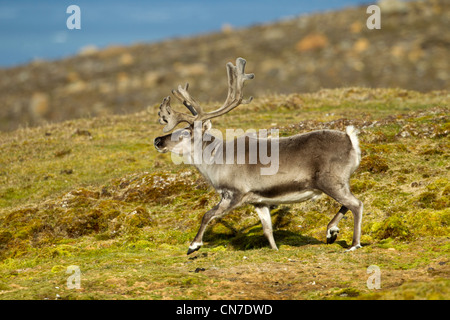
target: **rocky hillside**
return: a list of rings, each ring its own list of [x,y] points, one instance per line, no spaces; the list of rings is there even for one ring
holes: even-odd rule
[[[272,93],[313,92],[321,88],[335,88],[352,86],[367,87],[394,87],[422,91],[446,89],[450,78],[449,54],[450,48],[450,34],[445,32],[450,24],[450,3],[445,0],[431,0],[405,3],[399,6],[380,5],[382,13],[381,30],[369,30],[366,26],[366,6],[299,17],[274,23],[236,30],[227,26],[222,32],[183,39],[175,39],[153,44],[137,44],[130,47],[112,47],[101,50],[86,48],[76,56],[62,60],[49,62],[37,61],[27,65],[0,70],[0,130],[13,130],[20,126],[35,125],[48,121],[53,122],[80,117],[141,111],[148,105],[156,105],[179,84],[190,82],[193,94],[199,101],[221,101],[226,94],[225,64],[240,55],[248,60],[248,71],[256,73],[256,78],[246,92],[257,97]]]

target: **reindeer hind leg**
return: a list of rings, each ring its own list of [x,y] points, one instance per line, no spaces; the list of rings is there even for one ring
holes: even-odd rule
[[[348,207],[342,206],[338,212],[329,223],[327,226],[327,230],[326,237],[327,244],[331,244],[334,243],[337,238],[337,236],[339,232],[338,224],[340,220],[344,217],[345,213],[350,209],[346,208]]]
[[[337,224],[348,210],[352,212],[354,219],[354,226],[352,243],[351,247],[346,251],[352,251],[361,247],[360,243],[361,231],[361,226],[363,210],[363,203],[351,193],[348,182],[346,183],[342,183],[334,184],[334,186],[327,186],[320,189],[325,193],[339,202],[342,206],[339,211],[327,226],[327,243],[333,243],[336,239],[338,231]]]

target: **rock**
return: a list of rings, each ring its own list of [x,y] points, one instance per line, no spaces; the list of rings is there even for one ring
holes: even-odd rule
[[[185,64],[181,63],[178,62],[174,64],[174,67],[175,71],[179,73],[179,76],[184,77],[193,76],[197,76],[206,74],[207,70],[206,64],[200,63]]]
[[[355,53],[360,53],[365,51],[369,48],[370,44],[367,38],[360,38],[354,43],[353,47],[353,51],[357,52]]]
[[[67,73],[66,78],[69,82],[75,82],[79,80],[80,78],[78,73],[74,71],[71,71]]]
[[[353,33],[360,33],[362,30],[364,26],[364,24],[360,21],[357,21],[353,22],[350,26],[350,32]]]
[[[134,59],[132,55],[130,53],[126,52],[127,53],[122,54],[119,59],[120,64],[126,66],[130,65],[134,63]]]
[[[32,96],[29,103],[29,109],[31,114],[33,118],[38,119],[40,119],[44,117],[49,111],[49,96],[47,93],[41,92],[35,92]]]
[[[92,138],[92,135],[88,130],[82,129],[77,128],[72,134],[72,136],[78,135],[79,136],[89,136],[87,137]]]
[[[414,48],[408,52],[408,58],[410,62],[415,63],[419,60],[424,56],[424,52],[420,47],[416,47]]]
[[[221,28],[222,33],[227,34],[228,34],[232,33],[233,29],[232,25],[228,23],[224,23]]]
[[[281,39],[285,36],[285,32],[281,29],[275,28],[271,28],[267,30],[266,30],[263,35],[266,40],[273,41],[280,39]]]
[[[81,48],[79,52],[79,55],[82,56],[89,56],[94,54],[98,52],[100,50],[94,45],[88,45],[86,46]]]
[[[119,91],[124,91],[129,87],[130,83],[130,78],[128,74],[124,72],[120,72],[116,75],[116,79],[117,87]]]
[[[71,153],[71,149],[65,149],[63,150],[62,150],[55,152],[55,157],[63,157]]]
[[[406,2],[401,0],[379,0],[377,4],[379,6],[381,10],[381,14],[386,13],[406,13],[408,10],[408,6]]]
[[[301,40],[296,44],[296,49],[298,52],[302,52],[311,50],[315,50],[324,48],[328,46],[329,42],[328,38],[324,35],[320,33],[312,33],[310,34],[309,34]]]
[[[405,50],[404,46],[400,45],[401,44],[396,44],[391,48],[390,53],[393,57],[398,58],[403,58],[405,54],[406,50]]]
[[[146,72],[143,78],[143,86],[146,87],[152,87],[156,85],[161,82],[162,78],[161,74],[159,72],[155,71],[150,71]]]
[[[78,80],[68,84],[68,85],[63,88],[63,91],[70,94],[71,93],[76,93],[84,91],[87,87],[87,84],[83,81],[82,80]]]

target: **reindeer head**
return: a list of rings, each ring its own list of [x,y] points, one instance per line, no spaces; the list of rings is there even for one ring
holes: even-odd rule
[[[155,148],[160,152],[171,152],[181,154],[194,143],[194,137],[203,137],[203,133],[211,128],[211,123],[209,120],[227,113],[241,104],[247,104],[251,102],[252,96],[247,100],[243,100],[243,88],[245,80],[250,80],[254,78],[254,74],[245,74],[246,59],[241,58],[237,58],[235,67],[232,63],[227,63],[228,87],[228,95],[223,105],[215,111],[209,112],[204,112],[200,105],[192,98],[188,91],[188,83],[184,87],[178,86],[177,90],[172,90],[172,94],[189,110],[191,114],[184,113],[173,110],[170,105],[170,96],[164,98],[159,108],[159,123],[165,125],[162,132],[168,132],[174,129],[180,123],[184,122],[189,125],[166,135],[155,138],[154,141]]]
[[[192,146],[196,137],[202,137],[204,133],[211,129],[211,120],[207,120],[202,123],[201,121],[190,124],[183,128],[175,130],[173,132],[163,136],[160,136],[154,139],[154,145],[157,151],[164,153],[169,151],[176,154],[180,156],[184,154],[189,153],[193,150]]]

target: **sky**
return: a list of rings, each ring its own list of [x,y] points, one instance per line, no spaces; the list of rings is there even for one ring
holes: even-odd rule
[[[316,0],[312,1],[292,0],[225,0],[221,1],[203,0],[158,0],[131,0],[125,1],[103,0],[0,0],[0,67],[9,67],[30,62],[36,59],[54,60],[73,55],[80,51],[83,47],[90,46],[101,48],[112,45],[130,45],[136,43],[148,43],[176,37],[183,37],[218,31],[227,24],[235,28],[240,28],[263,23],[267,23],[314,12],[320,12],[369,3],[365,0]],[[77,5],[80,9],[80,29],[68,29],[67,21],[74,12],[66,12],[69,5]]]

